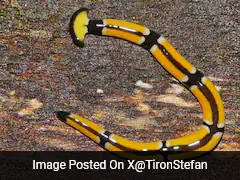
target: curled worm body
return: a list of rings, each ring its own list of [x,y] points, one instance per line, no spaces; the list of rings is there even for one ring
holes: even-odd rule
[[[88,9],[82,8],[77,11],[73,14],[70,24],[70,32],[74,43],[81,47],[84,45],[84,38],[86,34],[90,34],[106,36],[110,36],[126,40],[138,45],[149,51],[162,66],[166,70],[175,78],[185,86],[197,99],[202,107],[203,115],[203,124],[197,132],[186,136],[168,140],[152,142],[140,142],[129,140],[114,134],[106,130],[94,123],[80,116],[62,111],[58,112],[58,117],[67,124],[75,128],[94,141],[107,150],[112,151],[144,151],[156,153],[174,152],[193,151],[210,151],[214,149],[221,139],[224,128],[224,107],[220,96],[212,82],[183,57],[176,50],[164,37],[153,31],[143,26],[129,22],[114,19],[94,20],[90,20],[87,15]]]

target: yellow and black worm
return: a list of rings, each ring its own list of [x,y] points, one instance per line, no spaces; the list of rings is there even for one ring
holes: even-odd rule
[[[106,130],[94,123],[80,116],[66,112],[61,111],[57,112],[57,117],[67,124],[75,128],[107,150],[112,151],[142,151],[159,154],[169,152],[198,151],[212,151],[218,144],[222,137],[224,129],[224,121],[225,117],[223,104],[220,95],[210,80],[205,76],[183,57],[176,50],[164,37],[153,31],[143,26],[133,23],[121,20],[112,19],[94,20],[90,20],[88,17],[88,9],[84,8],[81,8],[73,14],[69,26],[72,39],[75,44],[81,47],[84,47],[84,38],[86,34],[90,34],[115,37],[129,41],[140,46],[149,51],[162,66],[166,70],[192,93],[196,97],[200,104],[203,112],[203,124],[197,132],[183,137],[163,141],[149,142],[140,142],[129,140],[114,134]]]

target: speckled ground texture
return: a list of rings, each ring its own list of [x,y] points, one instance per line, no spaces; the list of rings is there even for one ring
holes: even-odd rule
[[[194,97],[168,74],[154,59],[148,52],[137,46],[122,40],[106,37],[100,37],[91,35],[85,36],[85,48],[79,48],[73,44],[68,31],[68,24],[73,13],[82,6],[90,9],[89,15],[90,19],[100,19],[109,18],[122,19],[141,24],[161,34],[173,44],[181,54],[212,80],[222,96],[226,112],[226,120],[225,133],[221,142],[215,150],[226,151],[240,151],[240,129],[239,125],[240,115],[240,64],[239,60],[240,56],[240,2],[236,0],[163,0],[159,1],[149,0],[132,1],[126,0],[115,1],[105,0],[85,0],[67,1],[63,0],[11,1],[2,0],[0,14],[0,143],[0,150],[7,151],[43,151],[47,150],[52,151],[58,150],[63,151],[102,151],[103,149],[77,131],[58,120],[55,112],[61,110],[77,113],[87,118],[111,131],[128,138],[140,141],[152,141],[160,139],[164,140],[185,135],[197,130],[202,122],[201,108]],[[152,89],[141,88],[135,85],[140,80],[151,85]],[[99,89],[104,93],[99,93]]]

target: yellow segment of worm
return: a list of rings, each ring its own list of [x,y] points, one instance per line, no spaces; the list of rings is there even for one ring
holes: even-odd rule
[[[95,131],[100,134],[104,129],[96,124],[82,117],[75,114],[71,114],[69,117],[71,118],[67,118],[67,119],[66,123],[70,125],[71,126],[72,126],[84,134],[94,141],[98,143],[100,142],[100,140],[99,136],[96,135],[91,132],[85,128],[77,123],[78,122],[83,123]],[[73,121],[76,120],[77,120],[77,122]]]
[[[88,31],[87,24],[88,26],[89,20],[87,15],[87,11],[82,11],[82,12],[78,14],[74,22],[73,27],[74,31],[76,35],[79,39],[80,41],[84,41],[84,37],[85,35]]]
[[[205,84],[212,94],[216,102],[218,110],[219,116],[218,124],[218,128],[220,128],[224,127],[224,122],[225,118],[224,107],[220,96],[214,85],[212,83],[208,78],[204,77],[204,79],[202,79],[203,83]]]
[[[104,27],[102,31],[102,34],[106,36],[112,36],[123,39],[127,40],[136,44],[140,44],[146,39],[142,36],[139,36],[128,32],[124,32],[120,30],[116,29],[115,29]]]
[[[160,64],[170,73],[177,79],[180,81],[183,81],[187,76],[184,74],[171,63],[166,57],[163,53],[157,46],[158,45],[154,45],[151,49],[150,52],[151,50],[151,52]]]
[[[204,95],[196,85],[195,85],[190,88],[191,91],[198,100],[201,106],[203,113],[203,117],[204,123],[205,121],[208,125],[212,125],[213,124],[212,113],[211,105],[210,104],[206,97]]]
[[[149,29],[143,26],[133,23],[121,20],[111,19],[104,19],[103,21],[105,26],[106,25],[110,25],[117,26],[121,28],[122,27],[137,31],[138,32],[143,33],[141,34],[148,35],[150,33]]]
[[[198,142],[199,141],[208,134],[210,133],[210,131],[208,127],[203,125],[199,130],[199,131],[196,132],[192,134],[182,137],[174,139],[168,140],[166,142],[166,146],[169,147],[177,146],[182,145],[188,145],[192,143]]]
[[[162,142],[160,141],[148,143],[134,141],[125,139],[125,138],[115,135],[113,135],[112,134],[111,139],[113,139],[119,144],[128,148],[139,151],[143,151],[156,150],[160,149],[162,146]]]
[[[72,120],[67,118],[66,123],[78,130],[85,135],[91,139],[95,142],[98,143],[100,142],[100,138],[96,135],[89,131],[83,127],[81,126],[77,123]]]
[[[120,149],[108,142],[107,143],[106,141],[105,146],[104,148],[110,151],[125,151],[121,149]]]
[[[91,121],[84,118],[80,116],[75,114],[71,114],[70,116],[72,119],[76,119],[82,123],[86,124],[88,127],[92,127],[90,128],[92,129],[100,134],[104,129],[96,124],[92,122]]]
[[[211,138],[209,142],[208,140],[208,143],[202,147],[199,148],[195,151],[211,151],[213,147],[214,147],[218,144],[221,139],[223,133],[222,132],[219,132],[215,133]]]
[[[158,40],[159,43],[164,46],[165,49],[171,54],[174,59],[178,62],[186,69],[191,73],[195,73],[196,72],[196,68],[188,61],[181,55],[178,52],[165,38],[161,37]]]

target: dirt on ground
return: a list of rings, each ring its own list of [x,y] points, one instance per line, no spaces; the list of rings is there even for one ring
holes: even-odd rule
[[[93,121],[114,133],[133,140],[146,141],[164,140],[181,136],[197,131],[202,122],[202,114],[201,107],[189,91],[184,88],[163,69],[146,50],[125,41],[113,38],[87,35],[85,39],[85,47],[81,48],[74,45],[68,31],[69,22],[73,13],[81,7],[89,8],[89,19],[115,18],[141,24],[161,34],[172,43],[181,54],[212,80],[222,97],[224,104],[226,116],[226,123],[224,136],[216,151],[240,151],[240,145],[240,82],[239,78],[240,72],[240,34],[240,4],[238,0],[188,0],[132,1],[122,0],[118,1],[104,0],[78,0],[74,1],[58,0],[39,0],[35,1],[25,0],[6,0],[1,2],[0,17],[0,137],[0,151],[53,151],[57,150],[72,151],[102,151],[103,149],[80,133],[62,122],[57,118],[55,112],[61,110],[78,114]],[[137,86],[141,81],[148,84],[147,88]]]

